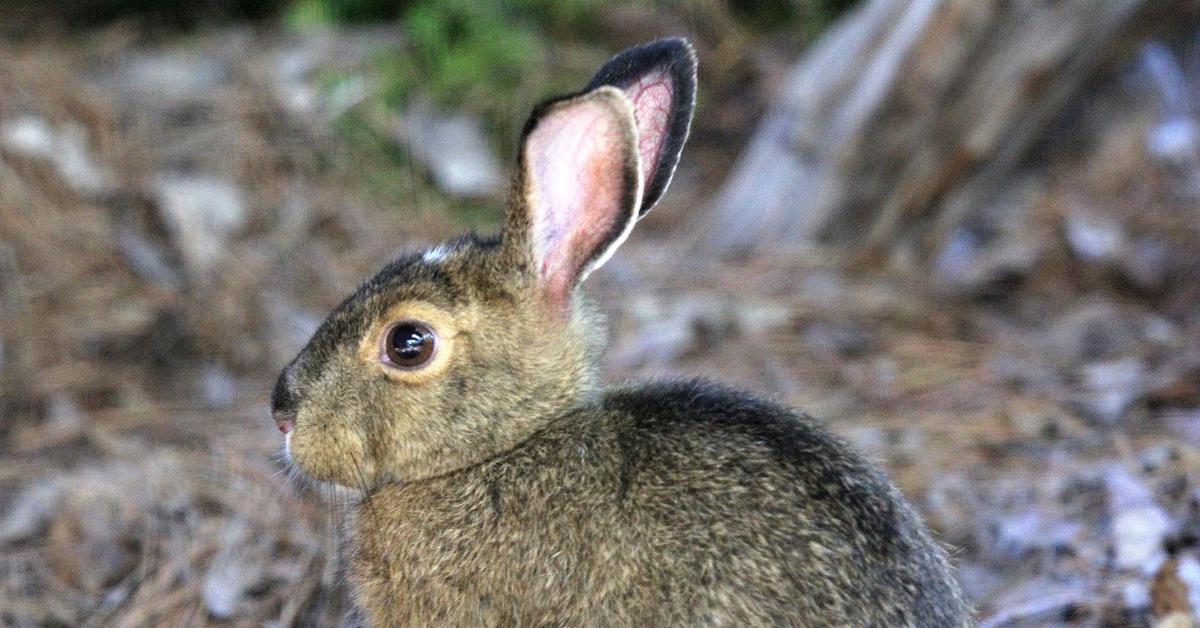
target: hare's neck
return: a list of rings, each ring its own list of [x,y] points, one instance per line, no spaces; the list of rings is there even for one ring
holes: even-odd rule
[[[450,419],[447,423],[461,426],[454,438],[447,439],[431,447],[422,448],[398,464],[391,466],[374,476],[371,493],[392,485],[405,485],[444,481],[448,478],[461,477],[475,469],[488,465],[522,450],[546,432],[579,422],[579,416],[597,403],[602,391],[581,387],[573,391],[564,391],[552,396],[544,394],[531,395],[532,398],[515,398],[502,406],[494,405],[487,414],[479,413]]]

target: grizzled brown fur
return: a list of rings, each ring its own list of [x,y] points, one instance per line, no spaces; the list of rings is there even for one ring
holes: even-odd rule
[[[605,389],[596,375],[603,324],[574,290],[564,302],[548,292],[549,275],[575,282],[606,257],[667,185],[690,121],[695,60],[682,40],[663,40],[622,53],[596,75],[603,84],[538,108],[529,124],[505,229],[495,240],[472,236],[391,263],[335,310],[280,378],[272,397],[276,415],[290,419],[289,456],[308,477],[362,491],[347,540],[351,582],[364,619],[373,625],[655,625],[970,626],[970,616],[943,552],[909,505],[881,473],[806,416],[739,392],[701,382],[644,383]],[[563,156],[560,144],[619,171],[588,203],[551,206],[561,186],[545,185],[547,194],[531,193],[531,181],[561,175],[540,155]],[[377,350],[391,324],[419,319],[437,330],[439,352],[425,368],[402,371],[380,363]],[[539,142],[534,128],[552,123],[566,129],[600,128],[604,137]],[[588,246],[565,267],[547,263],[542,252],[566,242]],[[648,119],[644,112],[643,92],[672,99],[666,115]],[[599,227],[569,231],[584,220],[604,219]]]

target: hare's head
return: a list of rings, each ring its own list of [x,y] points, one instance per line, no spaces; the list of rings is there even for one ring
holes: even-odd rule
[[[670,38],[627,50],[604,65],[584,91],[537,106],[525,127],[505,225],[498,238],[465,237],[392,262],[338,306],[280,377],[272,395],[273,410],[293,463],[309,477],[353,488],[433,476],[482,461],[518,443],[551,418],[588,399],[596,390],[594,346],[600,325],[576,295],[578,283],[607,260],[630,231],[638,217],[652,207],[668,185],[690,126],[695,90],[695,57],[686,41]]]

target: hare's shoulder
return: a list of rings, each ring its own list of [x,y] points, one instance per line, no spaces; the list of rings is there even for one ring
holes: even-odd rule
[[[724,520],[739,528],[751,528],[782,546],[819,536],[832,545],[852,547],[883,560],[921,558],[932,546],[914,512],[880,469],[810,416],[750,394],[705,381],[674,381],[610,390],[603,403],[619,462],[622,492],[636,499],[664,502],[700,516]],[[793,528],[778,523],[789,520]],[[749,511],[763,516],[746,517]]]
[[[847,445],[832,435],[813,417],[750,393],[705,380],[667,380],[612,388],[606,392],[600,405],[603,413],[609,416],[618,435],[651,445],[699,446],[716,449],[719,458],[764,455],[785,466],[818,462],[861,465],[860,459]]]
[[[614,389],[607,393],[602,404],[621,481],[622,493],[631,497],[669,502],[682,510],[742,523],[736,525],[753,527],[757,523],[744,519],[747,509],[790,517],[795,521],[824,522],[817,527],[831,535],[853,534],[865,547],[883,547],[919,528],[915,517],[883,473],[812,417],[747,393],[704,381],[672,381]],[[774,525],[765,533],[785,544],[790,533]]]
[[[901,613],[873,616],[875,621],[849,622],[879,625],[955,625],[968,615],[943,553],[912,509],[882,471],[810,416],[747,393],[704,381],[675,381],[611,389],[601,404],[615,442],[622,492],[637,507],[670,521],[671,529],[722,530],[737,538],[741,552],[771,552],[770,560],[784,566],[792,582],[822,582],[843,594],[851,590],[862,596],[859,606]]]

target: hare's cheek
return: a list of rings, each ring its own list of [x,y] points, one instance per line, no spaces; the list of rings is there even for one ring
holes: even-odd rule
[[[315,475],[308,445],[305,433],[298,430],[294,430],[285,436],[285,446],[287,455],[290,462],[301,471],[310,476]]]
[[[316,480],[331,482],[350,488],[360,489],[373,475],[374,464],[369,459],[362,439],[355,431],[334,425],[306,425],[302,419],[297,428],[289,434],[288,451],[291,461],[301,471]]]

